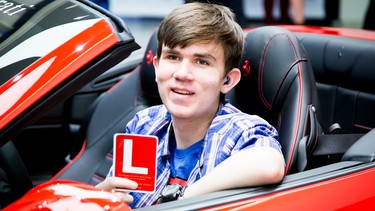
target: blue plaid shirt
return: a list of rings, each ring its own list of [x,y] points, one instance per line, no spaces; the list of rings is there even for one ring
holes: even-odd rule
[[[187,181],[187,186],[198,180],[213,169],[213,168],[232,155],[242,150],[254,147],[273,147],[281,153],[281,147],[278,141],[278,133],[271,125],[261,118],[255,115],[249,115],[242,112],[228,102],[219,109],[210,126],[204,138],[203,150],[200,159],[196,164],[191,173]],[[148,135],[156,135],[159,139],[158,148],[156,192],[152,194],[146,193],[138,193],[134,192],[130,193],[134,198],[133,202],[130,206],[134,208],[149,206],[154,204],[163,189],[170,179],[170,165],[168,159],[170,153],[168,145],[169,132],[172,118],[170,114],[163,105],[158,105],[141,111],[126,125],[126,133]],[[107,176],[113,176],[112,168]]]

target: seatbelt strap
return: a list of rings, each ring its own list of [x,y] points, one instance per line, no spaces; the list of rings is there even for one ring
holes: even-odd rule
[[[307,164],[307,152],[308,150],[310,154],[314,146],[317,141],[317,137],[319,136],[320,130],[320,126],[317,120],[317,118],[315,110],[316,110],[314,105],[309,105],[307,109],[307,118],[308,120],[305,126],[305,127],[308,132],[308,134],[301,139],[298,144],[297,153],[297,167],[299,172],[303,171],[305,168]]]
[[[307,154],[306,145],[309,137],[308,136],[305,136],[300,140],[299,145],[297,150],[298,162],[298,172],[302,172],[305,168],[307,165]]]

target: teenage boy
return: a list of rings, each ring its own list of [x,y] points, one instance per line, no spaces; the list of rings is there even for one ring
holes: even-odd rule
[[[149,135],[156,135],[159,139],[157,157],[157,177],[156,190],[154,194],[141,193],[115,193],[132,207],[143,207],[180,198],[188,198],[203,194],[226,189],[270,184],[281,182],[284,174],[284,161],[279,144],[277,131],[264,120],[257,116],[243,113],[229,103],[225,103],[224,96],[240,81],[241,73],[238,67],[242,52],[244,39],[242,29],[235,21],[234,14],[226,7],[219,5],[204,3],[190,3],[185,4],[171,12],[162,22],[158,31],[158,44],[157,55],[153,61],[159,91],[163,104],[146,109],[138,113],[126,126],[126,133]],[[137,183],[126,179],[114,177],[111,169],[107,179],[96,186],[106,190],[117,188],[136,189]]]

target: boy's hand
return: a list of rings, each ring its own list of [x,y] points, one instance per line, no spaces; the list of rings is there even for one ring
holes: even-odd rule
[[[133,197],[127,193],[122,191],[120,192],[115,191],[115,188],[127,189],[132,190],[137,188],[138,184],[135,182],[131,180],[123,178],[117,177],[111,177],[107,178],[102,182],[95,186],[98,188],[104,190],[110,191],[120,199],[124,201],[125,203],[129,204],[133,202]]]

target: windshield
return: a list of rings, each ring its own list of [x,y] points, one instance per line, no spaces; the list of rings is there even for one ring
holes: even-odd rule
[[[40,58],[53,50],[67,40],[69,33],[74,33],[75,22],[82,23],[85,21],[98,18],[94,13],[90,13],[75,3],[70,1],[36,0],[25,1],[7,0],[0,0],[0,85],[2,85],[28,66]],[[57,28],[66,27],[68,34],[57,33]],[[41,45],[42,42],[46,45]]]

